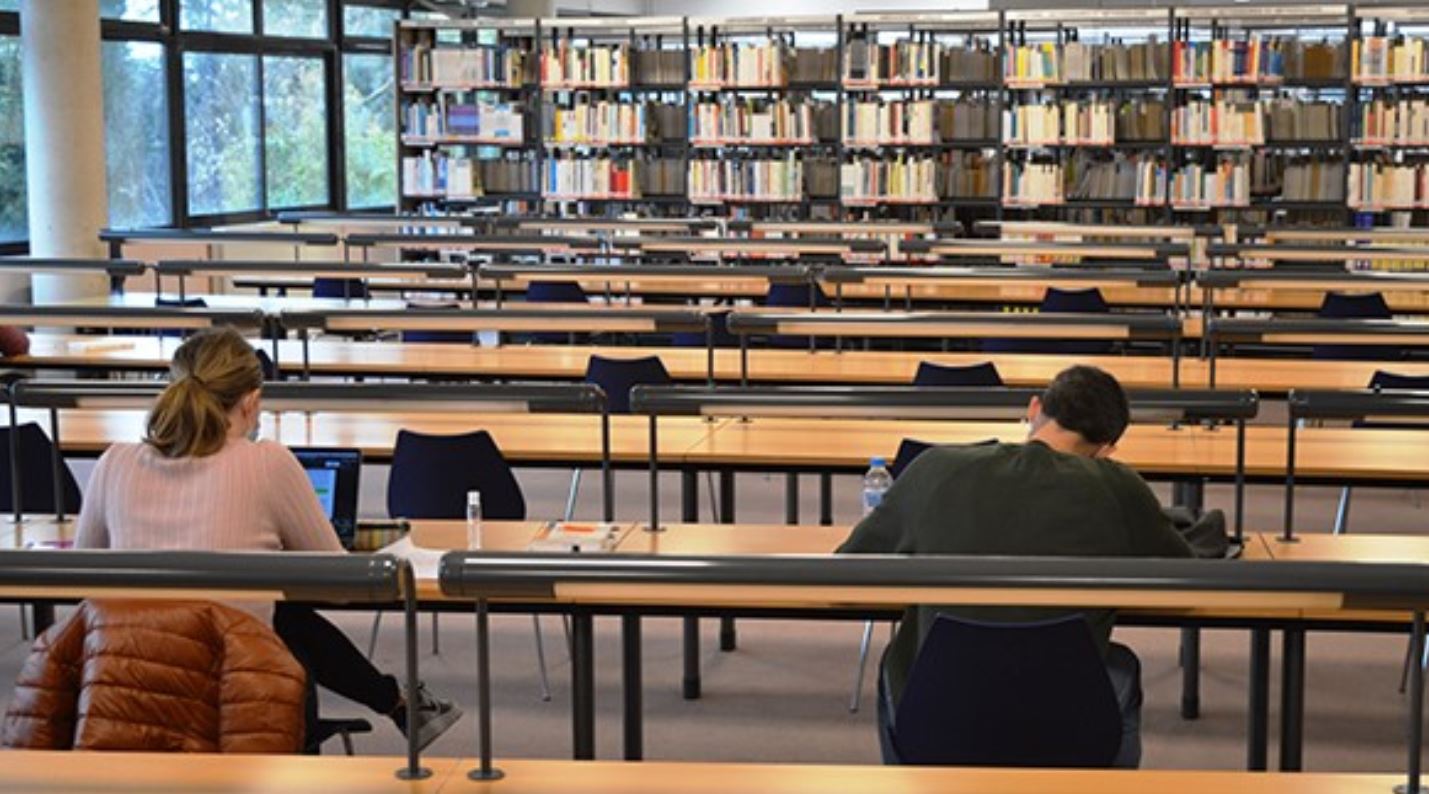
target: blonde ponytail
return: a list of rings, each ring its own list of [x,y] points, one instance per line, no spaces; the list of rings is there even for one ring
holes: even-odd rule
[[[170,370],[171,382],[158,398],[148,418],[145,441],[164,456],[172,458],[209,456],[221,450],[226,442],[229,429],[229,414],[242,398],[262,386],[262,369],[257,357],[246,340],[231,328],[201,330],[184,342],[175,353]]]

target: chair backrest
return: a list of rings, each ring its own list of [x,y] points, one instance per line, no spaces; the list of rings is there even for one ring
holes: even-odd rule
[[[1393,315],[1381,293],[1355,293],[1327,292],[1317,313],[1317,317],[1328,319],[1391,319]],[[1312,357],[1319,359],[1354,360],[1374,360],[1403,358],[1403,348],[1385,345],[1341,345],[1327,344],[1312,346]]]
[[[1429,391],[1429,375],[1414,376],[1401,374],[1383,370],[1375,370],[1368,384],[1368,388],[1373,389]]]
[[[1045,313],[1106,313],[1111,310],[1098,288],[1075,289],[1064,289],[1049,286],[1045,292],[1038,310]]]
[[[968,365],[943,365],[924,361],[919,364],[912,383],[916,386],[936,386],[993,387],[1002,386],[1003,382],[993,362],[985,362]]]
[[[898,450],[892,463],[889,467],[889,472],[895,479],[921,454],[934,446],[932,443],[906,438],[901,440]]]
[[[464,344],[468,345],[474,343],[474,335],[468,331],[415,330],[401,331],[400,338],[402,342],[456,344]],[[446,309],[455,311],[461,308],[457,302],[446,302],[438,304],[424,302],[419,307],[425,309]],[[407,308],[416,308],[418,305],[408,302]]]
[[[537,281],[528,284],[525,294],[525,300],[529,303],[583,303],[588,302],[587,296],[578,283],[566,281]]]
[[[388,479],[388,516],[415,519],[465,519],[468,490],[481,491],[483,519],[520,520],[526,517],[526,505],[518,482],[494,441],[486,431],[455,435],[431,435],[402,430],[398,434]]]
[[[1120,748],[1122,731],[1120,711],[1104,663],[1082,615],[1040,622],[997,624],[970,622],[939,614],[914,661],[893,721],[892,738],[899,761],[906,764],[1056,767],[1111,767]]]
[[[630,389],[637,385],[663,385],[671,383],[671,377],[659,358],[655,356],[627,359],[614,359],[593,355],[589,358],[585,378],[586,382],[600,386],[606,393],[609,411],[613,414],[630,414]]]
[[[263,381],[274,381],[278,380],[278,369],[275,363],[267,351],[260,348],[255,348],[255,354],[259,361],[263,376]]]
[[[728,331],[728,324],[729,310],[708,313],[707,317],[712,327],[713,342],[715,347],[738,347],[738,338]],[[672,334],[672,345],[679,347],[706,347],[708,342],[705,332],[685,331]]]
[[[161,296],[156,296],[154,302],[156,307],[161,308],[207,308],[208,304],[204,298],[199,297],[173,298]]]
[[[18,432],[18,462],[21,484],[21,508],[23,512],[45,513],[53,511],[55,506],[52,464],[54,447],[52,441],[38,424],[32,422],[20,425],[17,430],[0,427],[0,512],[11,513],[14,508],[12,498],[12,476],[9,453],[10,433]],[[81,505],[81,490],[68,466],[61,464],[63,503],[66,513],[73,515],[79,512]]]
[[[1102,355],[1112,353],[1114,348],[1112,342],[1100,340],[1073,340],[1007,339],[993,338],[982,341],[981,349],[985,352],[1010,352],[1052,354]],[[1068,290],[1049,286],[1039,306],[1039,312],[1048,314],[1065,313],[1099,314],[1109,313],[1110,308],[1099,290],[1095,288]]]
[[[312,291],[313,298],[324,298],[366,300],[370,297],[370,292],[366,283],[360,279],[350,279],[317,277],[313,280]]]
[[[812,291],[814,307],[825,307],[832,306],[831,302],[818,285],[776,282],[771,283],[765,297],[764,306],[774,308],[808,308],[810,304],[810,296]]]

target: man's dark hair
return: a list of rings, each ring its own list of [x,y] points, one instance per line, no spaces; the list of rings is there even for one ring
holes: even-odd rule
[[[1057,375],[1042,394],[1041,399],[1043,413],[1057,422],[1061,427],[1077,433],[1089,443],[1102,445],[1115,443],[1122,435],[1130,420],[1129,404],[1121,385],[1113,376],[1095,367],[1078,365],[1064,370]]]

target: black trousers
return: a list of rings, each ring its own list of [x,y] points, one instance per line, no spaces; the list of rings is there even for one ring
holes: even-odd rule
[[[318,724],[318,701],[315,685],[319,685],[347,699],[361,704],[382,715],[392,715],[401,700],[400,687],[396,678],[381,672],[368,660],[343,632],[309,606],[280,602],[275,605],[273,624],[275,631],[308,673],[308,694],[305,717],[307,737],[315,737]]]

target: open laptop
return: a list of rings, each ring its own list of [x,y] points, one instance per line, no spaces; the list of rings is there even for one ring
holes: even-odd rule
[[[355,543],[358,506],[358,492],[362,458],[360,450],[344,448],[292,448],[293,453],[309,477],[324,513],[330,521],[343,547],[351,551]]]

